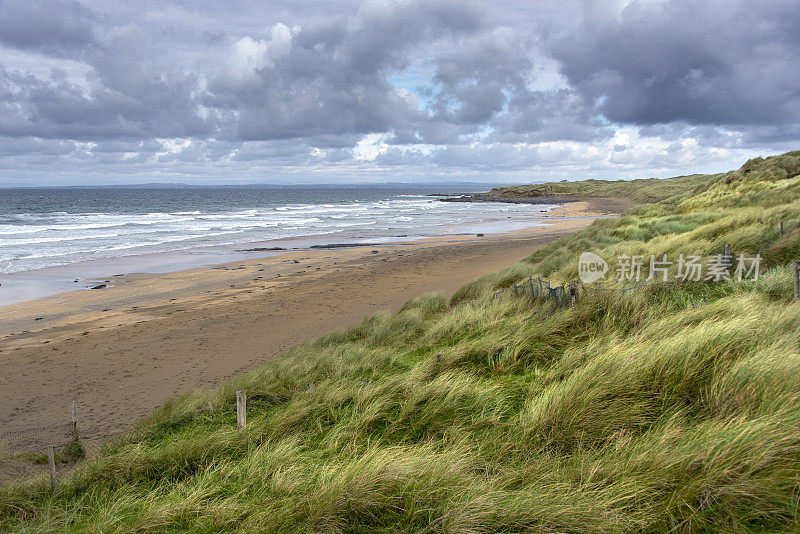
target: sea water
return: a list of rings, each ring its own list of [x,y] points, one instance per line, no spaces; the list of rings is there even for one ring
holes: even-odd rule
[[[166,186],[25,188],[0,188],[0,285],[0,304],[19,299],[9,296],[11,286],[24,284],[22,273],[55,272],[63,279],[86,274],[86,265],[93,265],[98,277],[110,273],[101,269],[124,269],[140,272],[162,272],[234,259],[236,251],[253,244],[286,248],[334,243],[385,242],[446,235],[501,232],[536,225],[541,212],[553,206],[498,203],[443,202],[432,194],[477,192],[487,187],[432,185],[361,186],[286,186],[186,187]],[[162,262],[135,262],[136,257],[158,257]],[[82,271],[70,272],[69,265],[82,266]]]

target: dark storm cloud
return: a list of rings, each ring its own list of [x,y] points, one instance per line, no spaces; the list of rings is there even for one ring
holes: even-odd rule
[[[576,32],[552,38],[548,44],[570,84],[587,97],[600,101],[599,109],[609,120],[622,123],[653,124],[682,121],[692,124],[722,124],[727,125],[793,123],[800,121],[800,84],[797,79],[800,65],[800,6],[795,0],[770,0],[765,2],[672,0],[658,2],[637,0],[624,7],[619,15],[587,10],[581,27]]]
[[[0,136],[0,157],[9,156],[15,156],[35,154],[40,155],[54,155],[63,156],[72,153],[76,148],[74,143],[70,141],[58,140],[46,140],[39,138],[9,138]]]
[[[496,121],[497,130],[492,140],[514,142],[522,140],[533,143],[568,139],[575,141],[587,142],[608,137],[614,133],[608,122],[601,117],[596,107],[587,99],[571,90],[561,89],[557,90],[528,92],[509,103],[509,112]]]
[[[1,0],[0,5],[0,43],[18,48],[38,51],[54,55],[68,55],[77,50],[83,50],[94,43],[94,24],[96,19],[92,11],[76,1],[66,0]]]
[[[48,80],[5,70],[0,71],[0,84],[7,117],[0,123],[0,132],[7,135],[61,137],[85,140],[109,137],[185,137],[208,136],[244,141],[362,134],[398,130],[414,131],[427,118],[386,80],[387,73],[409,66],[414,51],[439,42],[466,38],[482,31],[482,9],[473,3],[411,1],[388,4],[367,2],[351,17],[338,16],[305,28],[275,24],[265,34],[224,40],[218,49],[190,65],[163,40],[166,33],[132,24],[102,26],[102,32],[92,30],[93,12],[73,4],[8,4],[5,9],[18,15],[14,23],[25,27],[26,41],[11,35],[3,42],[14,47],[71,55],[91,66],[91,77],[83,87],[52,74]],[[471,124],[486,120],[492,111],[483,109],[488,98],[496,109],[503,80],[482,81],[470,88],[457,88],[457,79],[445,79],[437,78],[451,95],[463,101],[461,115],[472,115]],[[70,14],[63,18],[55,17],[36,26],[30,14],[44,9]],[[193,36],[208,43],[208,34]]]
[[[431,138],[434,142],[447,141],[447,136],[441,139],[441,128],[438,136],[432,132],[436,130],[435,123],[473,126],[486,124],[503,111],[508,103],[528,94],[525,77],[530,72],[532,61],[520,47],[513,30],[509,28],[501,28],[462,43],[457,49],[444,53],[437,58],[436,71],[431,83],[422,94],[432,101],[428,108],[432,115],[434,126],[423,133],[423,138]],[[474,128],[461,128],[462,133],[470,133]]]
[[[242,39],[234,45],[233,60],[239,68],[224,71],[212,81],[205,104],[212,108],[240,112],[235,128],[236,138],[247,140],[371,133],[411,127],[422,120],[422,115],[387,82],[386,75],[393,70],[401,70],[409,65],[411,52],[423,45],[467,36],[479,30],[481,25],[480,10],[471,3],[435,2],[406,2],[387,5],[376,3],[364,5],[355,18],[337,18],[325,24],[294,30],[282,25],[273,26],[268,40]]]
[[[691,2],[687,0],[541,0],[529,5],[507,0],[465,2],[456,0],[354,0],[275,2],[248,0],[226,3],[203,0],[194,2],[97,0],[0,0],[0,169],[55,168],[62,164],[86,173],[96,166],[116,172],[149,172],[163,166],[173,172],[214,174],[211,169],[290,168],[343,169],[407,168],[424,175],[429,169],[537,170],[579,160],[582,169],[645,168],[712,158],[723,159],[787,144],[800,138],[800,10],[795,0]]]
[[[212,131],[208,121],[198,117],[188,91],[181,73],[168,83],[148,77],[137,77],[133,69],[126,70],[124,63],[109,62],[107,66],[100,64],[95,72],[107,85],[93,84],[89,93],[83,88],[65,79],[56,71],[47,79],[40,79],[30,75],[0,69],[0,135],[89,140],[124,137],[165,137],[208,134]]]

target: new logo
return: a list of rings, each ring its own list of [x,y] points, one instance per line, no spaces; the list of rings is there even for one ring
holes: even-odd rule
[[[608,265],[605,260],[596,254],[589,252],[583,252],[579,258],[578,272],[580,280],[586,284],[592,283],[603,278],[608,270]]]

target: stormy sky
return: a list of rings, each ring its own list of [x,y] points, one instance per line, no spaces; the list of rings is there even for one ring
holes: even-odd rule
[[[796,0],[737,1],[733,0],[561,0],[472,2],[461,0],[348,0],[240,1],[0,0],[0,184],[329,182],[470,180],[482,182],[661,176],[735,169],[747,158],[800,148],[800,5]]]

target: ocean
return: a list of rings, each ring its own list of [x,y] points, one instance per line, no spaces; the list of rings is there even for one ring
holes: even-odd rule
[[[21,273],[47,272],[54,267],[63,279],[86,274],[86,266],[95,263],[96,277],[110,274],[102,269],[124,269],[130,272],[160,272],[236,260],[244,245],[291,248],[338,243],[385,243],[433,236],[500,232],[537,225],[537,215],[553,206],[492,203],[445,203],[430,194],[470,193],[488,188],[445,185],[394,185],[390,186],[280,186],[204,187],[145,186],[115,187],[0,188],[0,285],[0,305],[19,298],[9,296],[9,288],[26,284]],[[130,265],[130,258],[148,256],[163,260]],[[70,272],[70,265],[81,266],[80,272]]]

